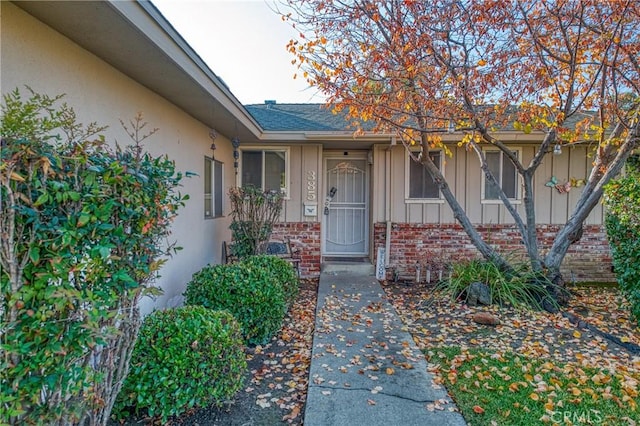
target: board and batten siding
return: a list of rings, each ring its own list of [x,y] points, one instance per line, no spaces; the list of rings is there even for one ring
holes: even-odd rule
[[[198,174],[184,180],[179,192],[191,196],[172,225],[172,239],[184,249],[177,253],[162,267],[157,283],[165,293],[155,300],[144,299],[141,308],[144,312],[180,303],[182,294],[193,273],[209,263],[219,263],[221,259],[221,241],[230,239],[228,199],[225,195],[224,218],[204,219],[204,157],[212,155],[208,127],[162,97],[148,89],[99,58],[9,2],[1,1],[2,48],[1,53],[2,72],[0,78],[2,95],[18,87],[25,98],[29,96],[26,84],[36,92],[53,96],[65,94],[63,101],[74,108],[81,123],[95,122],[109,127],[103,133],[109,143],[128,144],[130,140],[118,121],[121,119],[127,122],[139,111],[143,112],[148,129],[158,127],[158,132],[143,142],[145,149],[155,156],[166,154],[175,161],[177,170],[194,172]],[[219,135],[216,144],[215,158],[224,163],[224,188],[227,192],[234,179],[232,148],[227,137]]]
[[[386,221],[385,198],[389,196],[391,207],[391,221],[397,223],[437,223],[450,224],[456,222],[451,209],[443,199],[441,202],[408,200],[405,183],[408,178],[406,149],[401,145],[391,147],[390,170],[385,170],[388,145],[376,145],[374,149],[372,214],[374,223]],[[536,173],[534,182],[536,223],[541,224],[562,224],[566,222],[579,197],[582,187],[573,188],[567,193],[562,194],[544,184],[554,175],[559,183],[564,183],[571,178],[586,179],[591,169],[592,159],[588,145],[579,145],[572,147],[564,147],[561,155],[547,155]],[[500,201],[494,202],[482,202],[482,189],[483,179],[479,161],[474,152],[467,152],[465,148],[452,145],[453,157],[443,156],[445,176],[453,192],[472,222],[476,224],[512,224],[514,220]],[[586,225],[599,225],[603,223],[604,211],[603,204],[598,204],[586,220]],[[525,165],[531,160],[538,146],[522,144],[513,147],[519,149]],[[524,218],[524,205],[517,202],[513,204]],[[385,189],[388,175],[391,179],[389,194]],[[522,198],[522,187],[520,183],[520,198]]]
[[[279,144],[278,142],[258,147],[251,145],[249,149],[268,149],[278,147],[286,147],[289,156],[287,168],[288,172],[288,193],[283,204],[283,209],[278,221],[287,223],[304,222],[317,222],[320,218],[323,197],[321,191],[323,182],[322,163],[322,144],[301,144],[289,145],[285,143]],[[305,216],[303,212],[305,203],[316,203],[318,216]]]

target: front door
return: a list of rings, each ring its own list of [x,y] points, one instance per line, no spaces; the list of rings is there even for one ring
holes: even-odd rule
[[[354,158],[341,156],[337,158],[325,157],[326,183],[326,196],[323,208],[323,235],[324,239],[323,252],[324,256],[331,256],[356,257],[368,255],[368,193],[367,162],[366,158]]]

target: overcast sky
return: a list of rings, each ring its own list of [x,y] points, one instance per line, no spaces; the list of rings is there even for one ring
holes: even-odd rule
[[[309,87],[301,76],[294,80],[293,76],[296,72],[296,67],[290,63],[293,57],[286,49],[286,45],[296,32],[269,8],[269,3],[263,0],[151,0],[154,4],[218,77],[222,78],[236,97],[244,104],[262,103],[266,100],[275,100],[279,103],[316,103],[324,101],[316,90]]]

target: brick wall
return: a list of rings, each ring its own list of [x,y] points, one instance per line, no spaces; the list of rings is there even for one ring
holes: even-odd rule
[[[319,222],[291,222],[287,223],[279,223],[275,225],[272,234],[272,238],[277,239],[290,238],[292,249],[297,251],[301,258],[300,267],[300,273],[301,277],[308,278],[318,277],[320,275],[321,253],[321,235]]]
[[[391,280],[392,268],[396,269],[401,277],[414,279],[415,275],[416,265],[420,264],[423,271],[430,260],[447,263],[481,256],[460,226],[455,224],[422,224],[392,223],[389,267],[387,278]],[[615,277],[611,270],[611,257],[604,227],[599,225],[585,226],[582,239],[571,246],[565,258],[561,269],[566,280],[585,281],[615,281]],[[500,253],[515,256],[522,256],[525,251],[518,232],[512,225],[491,225],[476,227],[487,243],[497,248]],[[560,225],[538,225],[539,242],[542,248],[548,248],[559,230]],[[375,223],[374,228],[374,249],[385,246],[386,230],[386,223]]]

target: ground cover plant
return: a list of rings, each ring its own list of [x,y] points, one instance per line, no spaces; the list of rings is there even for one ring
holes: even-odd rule
[[[511,267],[508,271],[494,262],[481,259],[476,259],[454,264],[450,278],[439,282],[436,287],[435,292],[442,292],[447,295],[453,300],[467,300],[469,293],[469,285],[480,282],[488,287],[490,299],[490,303],[495,303],[501,306],[518,306],[522,305],[537,309],[547,307],[551,310],[556,307],[556,299],[551,296],[554,285],[541,274],[532,272],[526,263],[510,261]]]
[[[640,345],[640,330],[629,314],[629,304],[617,288],[595,286],[571,288],[574,296],[565,309],[585,323],[591,324],[629,345],[629,350],[572,322],[560,313],[552,314],[547,312],[494,306],[471,307],[443,296],[434,296],[433,287],[422,284],[408,285],[386,284],[384,288],[418,345],[425,353],[436,376],[436,382],[447,388],[468,422],[474,425],[602,424],[635,425],[640,421],[640,410],[638,406],[640,375],[640,353],[632,350]],[[475,323],[471,317],[478,312],[488,312],[500,319],[500,325],[488,326]]]

